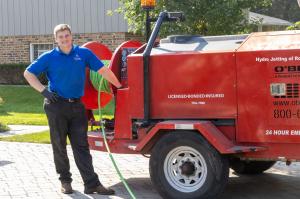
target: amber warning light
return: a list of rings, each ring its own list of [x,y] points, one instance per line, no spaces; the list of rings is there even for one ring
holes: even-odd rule
[[[141,7],[144,9],[153,9],[156,5],[156,0],[141,0]]]

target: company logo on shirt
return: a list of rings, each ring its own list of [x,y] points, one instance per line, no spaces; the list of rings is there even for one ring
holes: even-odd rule
[[[75,62],[76,61],[78,61],[82,60],[78,54],[77,53],[74,57]]]

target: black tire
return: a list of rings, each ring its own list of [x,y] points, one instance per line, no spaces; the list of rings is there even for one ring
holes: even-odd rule
[[[222,156],[200,135],[194,132],[184,131],[177,132],[172,132],[162,137],[155,145],[151,153],[149,170],[153,185],[163,198],[170,199],[215,199],[219,197],[223,191],[228,180],[229,174],[229,166],[228,159]],[[190,180],[191,175],[196,180]],[[170,162],[174,164],[167,164]],[[188,177],[188,179],[183,179]]]
[[[269,169],[277,162],[275,161],[253,161],[241,160],[237,158],[235,158],[230,160],[230,167],[238,174],[246,174],[251,175],[256,174],[260,174]]]

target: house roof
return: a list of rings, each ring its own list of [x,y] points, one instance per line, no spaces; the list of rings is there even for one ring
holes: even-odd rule
[[[281,19],[265,15],[252,12],[249,12],[249,18],[248,18],[250,23],[258,23],[264,25],[271,25],[284,26],[288,26],[292,25],[292,23],[286,20]]]

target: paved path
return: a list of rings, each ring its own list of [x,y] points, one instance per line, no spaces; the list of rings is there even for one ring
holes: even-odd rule
[[[8,125],[8,126],[10,129],[10,131],[4,132],[0,132],[0,137],[4,137],[16,135],[28,134],[32,133],[36,133],[44,131],[49,129],[49,127],[47,126],[29,125]]]
[[[64,198],[85,199],[90,198],[99,199],[114,198],[112,199],[129,198],[129,196],[118,178],[108,157],[107,153],[95,151],[92,151],[95,169],[99,175],[103,184],[110,186],[116,190],[116,195],[108,197],[95,194],[91,195],[87,195],[83,194],[83,188],[80,176],[73,159],[70,148],[68,148],[71,166],[71,170],[73,174],[73,188],[77,191],[70,195],[64,195],[59,192],[60,185],[57,179],[52,158],[51,145],[45,144],[13,143],[11,142],[0,142],[0,199],[37,198],[45,198],[49,199]],[[265,174],[256,176],[237,176],[231,173],[229,183],[224,194],[223,193],[222,199],[300,199],[300,163],[295,163],[288,167],[282,163],[278,163]],[[121,167],[121,171],[134,191],[138,199],[161,199],[153,187],[149,178],[148,167],[148,159],[140,155],[119,155],[115,154],[115,159]]]

